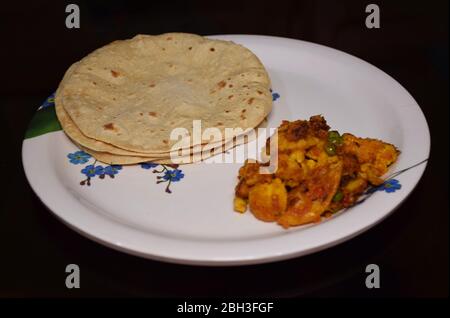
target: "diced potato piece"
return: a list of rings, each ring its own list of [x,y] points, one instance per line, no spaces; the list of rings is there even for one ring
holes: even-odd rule
[[[265,221],[274,221],[285,211],[287,204],[287,192],[285,187],[281,180],[278,178],[269,183],[256,184],[250,191],[249,198],[249,204],[251,212],[259,219]]]
[[[360,178],[356,178],[356,179],[349,181],[345,186],[345,188],[346,192],[353,193],[359,193],[363,191],[367,187],[367,183],[364,179]]]
[[[234,200],[234,210],[237,212],[243,213],[246,212],[247,208],[247,201],[244,199],[239,197],[235,197]]]

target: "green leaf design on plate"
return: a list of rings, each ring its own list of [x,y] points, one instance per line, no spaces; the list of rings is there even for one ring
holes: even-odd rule
[[[54,106],[42,108],[38,110],[32,119],[28,128],[25,134],[25,139],[26,139],[42,135],[50,132],[62,130],[62,128],[57,118]]]

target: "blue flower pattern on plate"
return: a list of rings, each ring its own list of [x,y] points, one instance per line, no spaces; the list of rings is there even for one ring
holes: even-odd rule
[[[159,164],[154,163],[150,162],[146,162],[144,163],[140,163],[141,168],[145,169],[149,169],[157,167]]]
[[[119,170],[122,170],[122,166],[120,165],[109,165],[111,166],[106,166],[104,169],[104,174],[109,176],[111,177],[115,177],[113,176],[119,173]]]
[[[67,158],[69,158],[70,163],[75,164],[83,164],[89,161],[91,157],[92,156],[83,151],[77,151],[73,153],[69,153],[67,156]]]
[[[182,170],[176,169],[172,170],[166,170],[163,176],[162,177],[164,180],[169,181],[176,182],[181,180],[184,176]]]
[[[280,94],[276,92],[273,92],[273,91],[271,88],[270,91],[272,95],[272,100],[275,101],[280,98]]]
[[[103,166],[99,165],[100,166],[91,165],[89,165],[87,166],[81,170],[81,173],[85,175],[89,178],[92,178],[96,176],[97,175],[104,175],[104,170]]]
[[[40,109],[50,107],[50,106],[54,106],[54,103],[55,93],[52,94],[43,102],[39,108]]]
[[[154,168],[161,167],[159,171],[155,169],[152,172],[158,174],[156,183],[166,182],[167,184],[165,191],[171,194],[170,186],[172,182],[177,182],[184,178],[184,174],[182,170],[178,169],[178,165],[171,165],[159,164],[151,162],[146,162],[144,163],[140,163],[141,168],[147,170]],[[96,165],[97,160],[94,160],[94,162],[87,165],[82,169],[80,171],[86,178],[80,181],[80,185],[91,185],[91,180],[97,176],[103,180],[107,176],[114,178],[123,169],[123,165],[110,165],[104,166],[100,165]],[[94,157],[83,151],[80,150],[69,154],[66,156],[71,164],[84,164],[90,161]]]
[[[158,174],[156,184],[166,182],[167,184],[165,191],[167,193],[171,193],[170,186],[172,182],[177,182],[184,178],[184,174],[182,170],[178,169],[178,165],[173,165],[157,164],[151,162],[143,163],[140,164],[143,169],[147,169],[154,168],[161,166],[161,170],[154,169],[152,172]],[[169,169],[168,167],[173,168]]]
[[[379,186],[373,189],[376,191],[384,191],[387,193],[391,193],[401,189],[401,185],[397,179],[389,179]]]

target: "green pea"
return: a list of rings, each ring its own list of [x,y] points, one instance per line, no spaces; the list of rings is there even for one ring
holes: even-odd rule
[[[328,133],[328,138],[331,139],[335,139],[340,137],[340,135],[338,131],[334,130],[330,131]]]
[[[330,143],[328,143],[325,147],[325,151],[328,155],[332,156],[336,155],[336,148],[334,144]]]
[[[338,146],[342,144],[343,143],[343,139],[340,135],[338,131],[332,130],[334,131],[329,131],[328,136],[328,141],[333,144]]]
[[[340,191],[338,191],[333,197],[332,201],[335,202],[340,202],[343,198],[344,196],[342,192]]]

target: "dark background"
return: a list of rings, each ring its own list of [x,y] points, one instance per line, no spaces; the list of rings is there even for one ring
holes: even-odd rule
[[[388,296],[437,297],[448,296],[448,58],[448,1],[442,1],[219,1],[74,1],[81,9],[81,29],[65,29],[65,3],[61,1],[2,2],[0,6],[0,71],[1,147],[0,274],[0,297],[155,296],[241,296],[384,297]],[[20,157],[23,134],[37,106],[55,89],[68,66],[91,51],[113,40],[131,37],[138,33],[157,34],[171,31],[179,31],[203,34],[262,34],[295,38],[323,44],[355,55],[375,65],[395,78],[414,96],[424,112],[430,126],[432,139],[431,158],[422,180],[406,202],[388,219],[355,239],[328,250],[301,258],[271,264],[236,268],[193,267],[160,263],[126,255],[99,245],[79,235],[62,224],[44,207],[28,185],[24,175]],[[365,288],[365,266],[372,262],[381,267],[381,288],[375,291]],[[70,263],[79,264],[81,271],[81,290],[65,289],[65,266]],[[379,4],[381,12],[381,29],[365,28],[365,6],[371,3]]]

